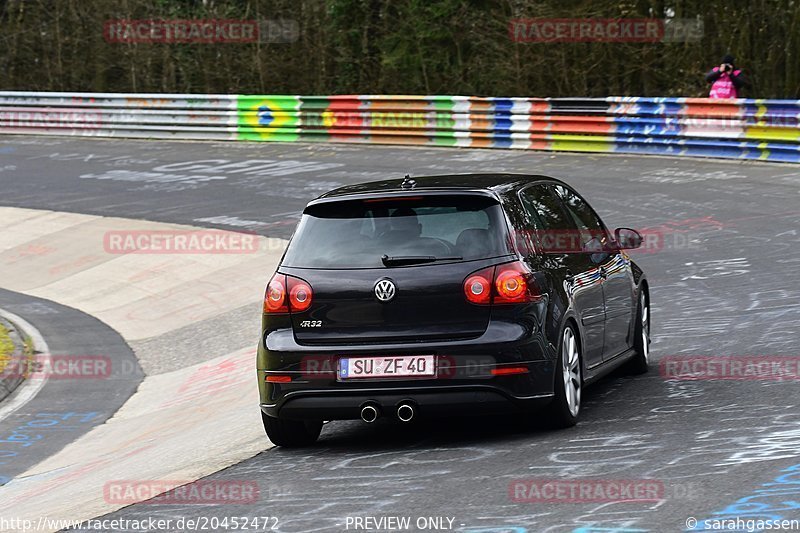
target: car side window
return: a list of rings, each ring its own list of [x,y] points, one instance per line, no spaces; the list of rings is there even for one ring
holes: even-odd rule
[[[568,253],[573,252],[579,245],[571,243],[571,237],[576,235],[577,227],[559,199],[549,187],[543,184],[537,184],[524,188],[520,193],[520,199],[525,212],[527,223],[526,239],[536,242],[541,251]]]
[[[610,246],[611,240],[602,222],[587,202],[573,191],[561,185],[555,185],[553,188],[570,214],[578,228],[582,233],[586,233],[589,239],[596,238],[605,247]]]
[[[577,228],[572,218],[565,210],[562,204],[546,185],[532,185],[522,190],[520,196],[530,227],[536,230],[573,230]]]

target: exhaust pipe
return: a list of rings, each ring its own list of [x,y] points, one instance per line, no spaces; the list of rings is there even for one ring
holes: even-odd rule
[[[362,420],[367,423],[371,423],[378,419],[379,413],[378,409],[374,405],[368,404],[362,407],[360,415]]]
[[[400,421],[405,422],[410,422],[415,415],[415,410],[412,404],[406,402],[399,405],[397,409],[397,416]]]

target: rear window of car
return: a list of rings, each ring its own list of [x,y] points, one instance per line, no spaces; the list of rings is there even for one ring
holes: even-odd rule
[[[432,257],[448,261],[466,261],[501,256],[511,253],[506,235],[507,229],[501,206],[493,198],[476,195],[442,196],[433,195],[398,199],[382,198],[333,202],[315,205],[306,209],[284,257],[283,265],[298,268],[378,268],[384,266],[382,257]]]

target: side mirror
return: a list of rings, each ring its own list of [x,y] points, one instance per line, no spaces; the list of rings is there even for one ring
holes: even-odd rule
[[[642,245],[643,239],[642,235],[638,231],[628,228],[617,228],[615,231],[615,239],[620,249],[634,249],[638,248]]]

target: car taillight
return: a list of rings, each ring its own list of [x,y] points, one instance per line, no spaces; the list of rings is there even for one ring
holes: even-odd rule
[[[289,297],[290,307],[293,312],[301,312],[306,310],[310,307],[312,302],[313,292],[309,284],[299,279],[287,276],[289,291]]]
[[[266,291],[263,308],[263,313],[288,313],[288,307],[286,295],[286,275],[276,273],[269,282]]]
[[[509,303],[522,303],[530,301],[528,291],[528,284],[526,278],[528,273],[519,262],[496,266],[495,281],[496,295],[495,293],[494,303],[502,304]]]
[[[473,273],[465,280],[463,288],[467,300],[475,304],[490,304],[492,287],[490,280],[493,278],[494,267],[490,267]]]
[[[269,282],[264,299],[263,312],[269,314],[296,312],[301,312],[306,310],[311,306],[313,295],[313,291],[310,285],[306,282],[298,278],[276,273]]]
[[[470,274],[464,282],[463,290],[468,301],[474,304],[484,305],[491,304],[513,304],[524,303],[538,300],[540,296],[538,289],[529,270],[521,262],[517,261],[480,270]]]

